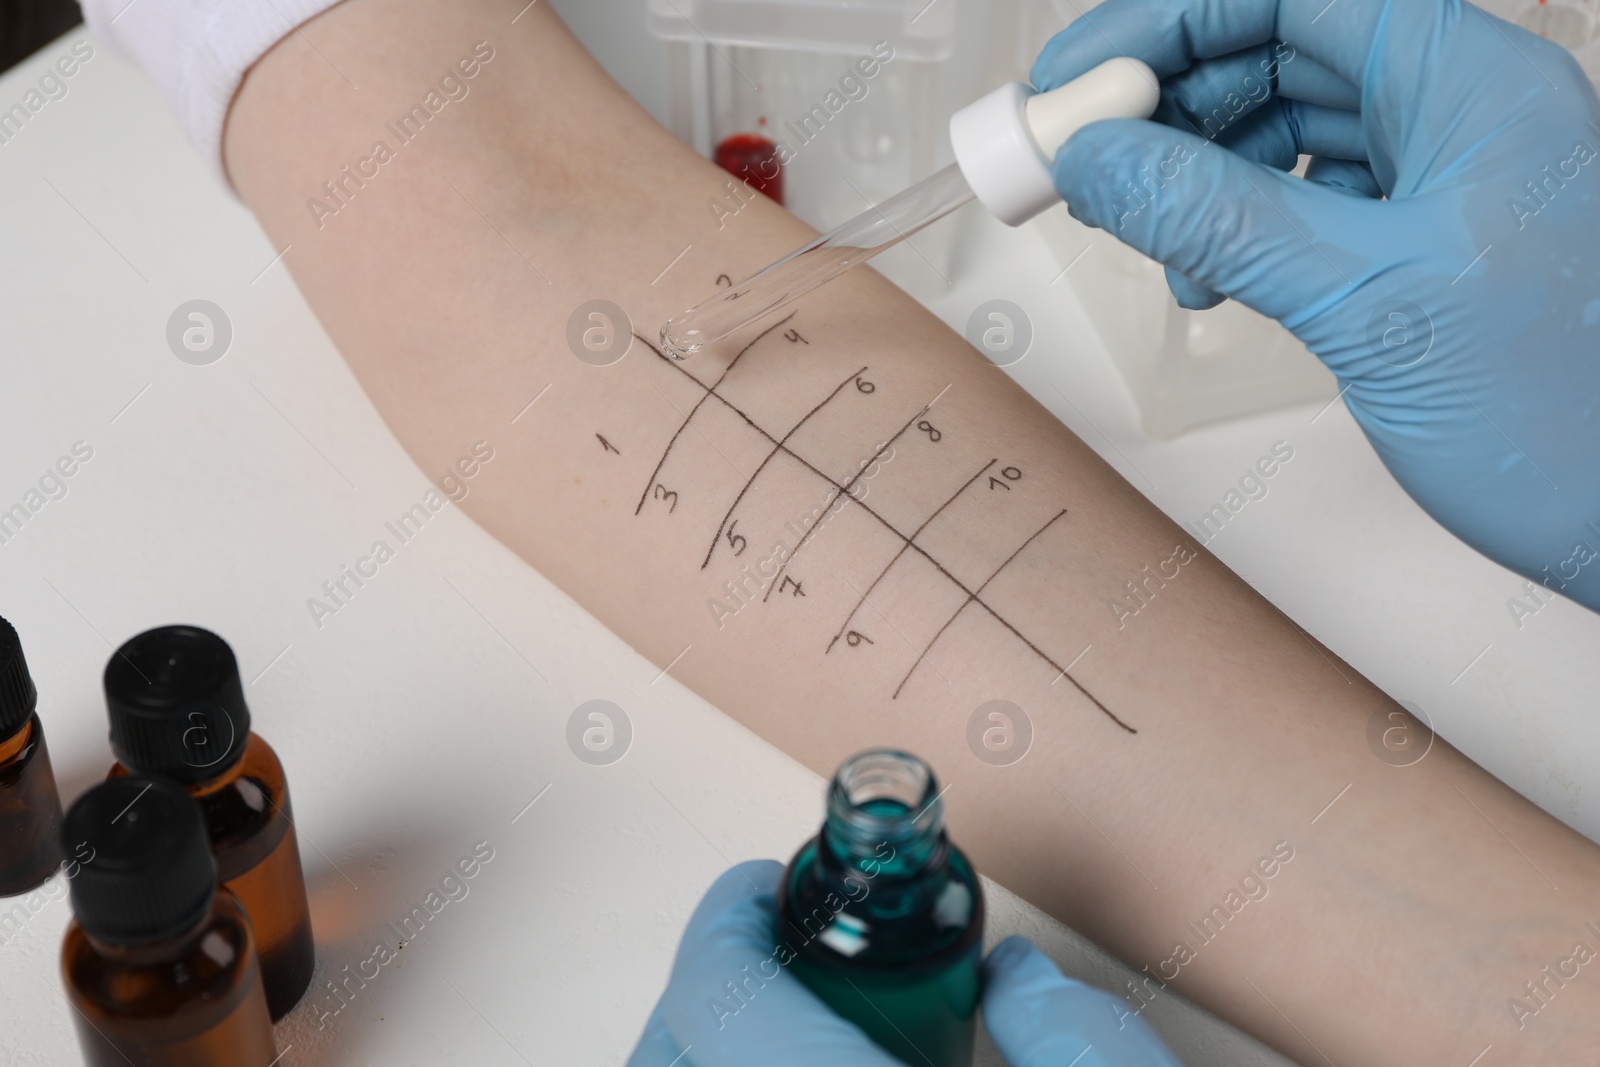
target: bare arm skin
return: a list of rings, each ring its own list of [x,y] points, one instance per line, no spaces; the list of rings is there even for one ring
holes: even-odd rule
[[[1583,971],[1519,1029],[1509,1001],[1566,957],[1600,920],[1600,852],[1440,742],[1414,767],[1389,766],[1368,748],[1369,723],[1396,710],[1386,696],[1325,652],[1198,546],[1031,399],[919,306],[870,270],[858,270],[802,301],[791,319],[675,366],[651,348],[658,323],[708,294],[720,274],[742,277],[810,237],[810,230],[761,197],[718,226],[708,200],[726,200],[726,177],[663,131],[604,75],[546,7],[513,0],[350,0],[282,41],[252,72],[233,109],[226,145],[231,174],[329,331],[397,437],[425,471],[443,471],[482,440],[496,451],[464,505],[469,513],[653,661],[820,774],[862,746],[900,744],[928,758],[946,780],[954,835],[991,877],[1305,1064],[1466,1064],[1491,1044],[1485,1064],[1579,1064],[1600,1048],[1600,978]],[[572,310],[599,297],[624,307],[640,335],[621,362],[598,368],[576,358],[565,339]],[[965,740],[972,711],[992,699],[1024,707],[1037,734],[1026,759],[1002,768],[975,760]],[[389,127],[481,42],[493,54],[407,144]],[[334,201],[322,190],[382,141],[394,155]],[[1266,897],[1241,906],[1227,895],[1277,847]],[[1106,606],[1141,581],[1146,605],[1121,620]],[[807,529],[845,486],[857,497]],[[1221,905],[1210,941],[1199,923]]]

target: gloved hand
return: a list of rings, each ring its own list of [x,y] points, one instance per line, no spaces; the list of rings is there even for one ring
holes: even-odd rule
[[[1168,266],[1171,286],[1183,307],[1208,308],[1225,294],[1283,323],[1335,372],[1354,417],[1399,483],[1437,520],[1483,554],[1595,610],[1600,608],[1600,102],[1587,78],[1564,49],[1456,0],[1106,0],[1054,37],[1034,65],[1033,83],[1046,91],[1121,53],[1149,62],[1164,84],[1156,122],[1112,120],[1085,127],[1057,154],[1055,180],[1073,215]],[[1301,152],[1316,157],[1302,181],[1287,174]]]
[[[684,932],[666,989],[650,1017],[627,1067],[902,1067],[853,1024],[834,1014],[785,968],[767,961],[774,956],[775,889],[784,867],[768,859],[741,864],[721,876],[702,899]],[[1151,1030],[1116,997],[1062,977],[1052,962],[1023,938],[1012,937],[995,948],[985,965],[982,1009],[991,1037],[1013,1067],[1181,1067]]]

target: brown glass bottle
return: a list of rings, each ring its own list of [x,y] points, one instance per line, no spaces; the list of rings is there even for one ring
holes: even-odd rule
[[[74,803],[65,820],[66,840],[85,841],[94,852],[70,883],[75,920],[69,924],[62,948],[62,974],[84,1058],[91,1067],[269,1067],[277,1058],[251,926],[233,895],[217,887],[214,865],[198,805],[174,782],[124,776],[95,787]]]
[[[232,650],[218,635],[196,627],[168,625],[130,639],[110,660],[104,677],[111,719],[111,745],[118,758],[109,778],[131,773],[165,777],[185,786],[203,812],[220,883],[238,899],[253,926],[270,1013],[274,1022],[288,1012],[308,988],[315,962],[309,910],[285,772],[272,747],[252,731]]]
[[[37,693],[25,660],[19,637],[10,623],[0,617],[0,898],[28,892],[49,878],[61,862],[60,830],[62,809],[41,722],[36,712]]]

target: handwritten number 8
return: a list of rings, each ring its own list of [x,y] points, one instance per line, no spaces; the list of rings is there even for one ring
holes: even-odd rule
[[[917,423],[917,429],[927,434],[931,442],[936,442],[940,441],[943,434],[926,419]]]

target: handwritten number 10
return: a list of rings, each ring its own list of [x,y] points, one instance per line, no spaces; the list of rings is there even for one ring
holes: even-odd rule
[[[1001,488],[1009,491],[1013,487],[1006,481],[1018,481],[1022,476],[1022,472],[1017,467],[1007,467],[1002,469],[1001,473],[1006,482],[991,476],[989,480],[989,486],[992,492],[995,488]]]

